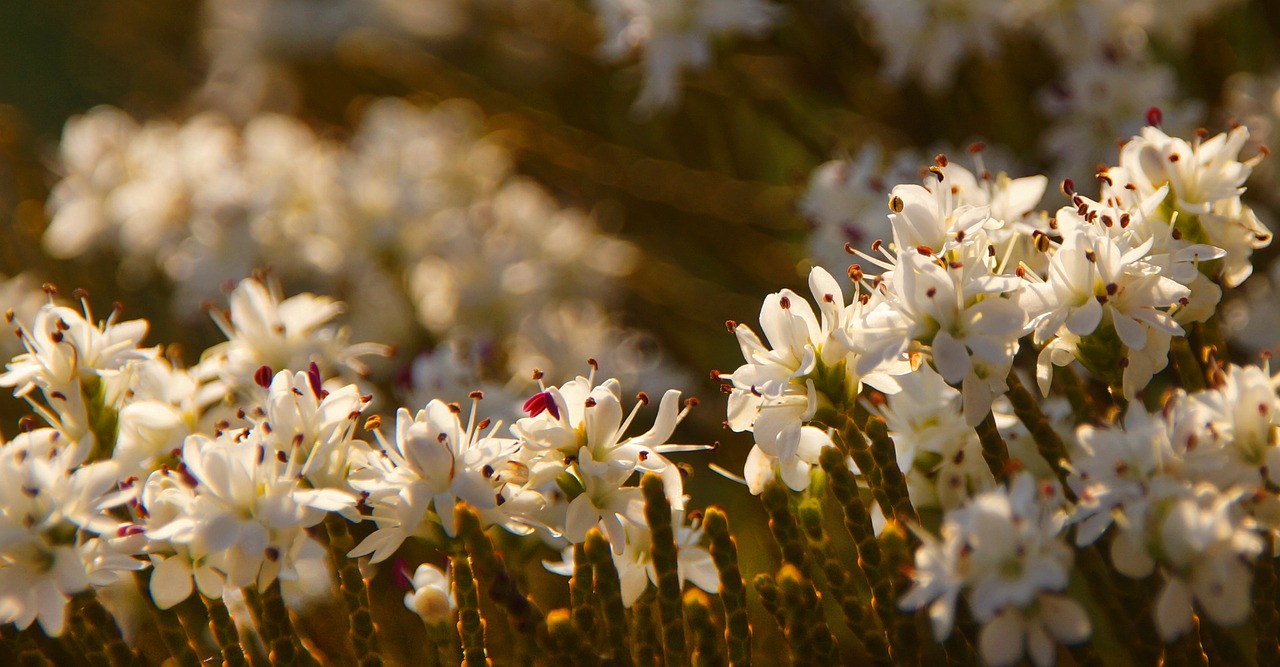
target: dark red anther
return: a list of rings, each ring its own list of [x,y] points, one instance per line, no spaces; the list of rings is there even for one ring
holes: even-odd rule
[[[1162,125],[1163,117],[1162,111],[1157,107],[1153,106],[1148,109],[1146,113],[1146,120],[1148,125],[1154,127],[1158,128]]]
[[[269,388],[273,374],[272,369],[266,365],[262,365],[254,372],[254,382],[264,389]]]
[[[126,524],[128,525],[123,525],[118,528],[116,533],[118,537],[123,538],[143,533],[145,530],[143,526],[132,524]]]
[[[560,417],[558,407],[552,395],[548,392],[544,391],[534,395],[525,402],[522,409],[532,418],[545,411],[549,412],[553,418],[558,420]]]
[[[405,558],[401,557],[393,561],[392,569],[394,586],[403,591],[407,591],[412,589],[412,574]]]
[[[313,393],[318,400],[322,400],[321,375],[317,364],[314,361],[310,363],[307,373],[309,384]]]

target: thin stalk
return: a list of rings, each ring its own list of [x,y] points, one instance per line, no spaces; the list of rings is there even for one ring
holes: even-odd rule
[[[980,440],[983,456],[998,484],[1007,481],[1010,460],[1007,446],[999,432],[995,422],[993,413],[989,412],[975,429]]]
[[[293,667],[310,664],[310,655],[301,645],[298,634],[293,626],[286,606],[283,599],[279,579],[267,586],[266,590],[260,592],[260,601],[262,610],[261,631],[269,652],[269,658],[273,666],[286,667]]]
[[[545,634],[545,617],[540,608],[528,597],[521,592],[514,578],[503,563],[489,537],[485,532],[475,511],[463,504],[458,504],[454,512],[458,535],[462,538],[477,578],[483,579],[487,586],[488,597],[503,610],[513,632],[516,661],[526,663],[531,660],[531,656],[540,652],[534,649],[540,636]]]
[[[146,601],[145,605],[156,624],[162,639],[177,667],[200,667],[200,660],[194,648],[192,640],[186,633],[175,613],[171,610],[167,611],[158,609],[148,593],[150,573],[145,571],[134,572],[136,582]]]
[[[462,643],[464,664],[468,667],[486,667],[492,664],[487,657],[485,642],[485,622],[480,615],[477,587],[470,562],[464,550],[459,548],[451,560],[454,577],[454,591],[459,613],[458,630]]]
[[[896,461],[896,449],[885,422],[881,417],[874,415],[868,418],[865,429],[865,433],[872,444],[871,448],[882,479],[884,488],[893,508],[892,514],[900,521],[907,521],[918,524],[919,517],[910,499],[905,477]]]
[[[719,574],[719,592],[726,616],[725,638],[729,663],[733,667],[742,667],[751,663],[751,630],[748,613],[745,585],[738,563],[736,540],[729,534],[727,515],[719,508],[711,507],[706,510],[703,527],[710,540],[709,550]]]
[[[209,619],[210,628],[219,646],[222,656],[222,663],[224,667],[247,667],[246,653],[237,629],[224,602],[220,599],[213,599],[200,595],[206,608]]]
[[[345,519],[338,514],[330,513],[325,518],[323,525],[328,538],[327,545],[336,570],[342,599],[348,615],[347,627],[349,637],[359,667],[381,667],[383,661],[379,652],[376,626],[373,621],[368,589],[360,570],[358,560],[346,556],[356,546]]]
[[[619,576],[615,566],[610,545],[598,529],[593,528],[587,534],[584,552],[593,569],[594,589],[602,614],[606,653],[616,660],[623,661],[629,659],[631,653],[627,627],[626,611],[622,599]]]
[[[681,585],[678,570],[678,561],[674,530],[671,523],[671,510],[665,495],[665,488],[661,478],[653,473],[646,473],[641,480],[645,517],[649,525],[651,540],[651,558],[657,575],[659,616],[661,620],[665,663],[669,667],[676,667],[683,664],[686,646],[683,613],[680,597]]]
[[[1064,442],[1040,407],[1034,396],[1021,382],[1015,370],[1011,371],[1007,380],[1009,388],[1008,396],[1013,407],[1015,414],[1031,434],[1039,453],[1051,467],[1060,481],[1069,500],[1074,500],[1074,494],[1066,483],[1069,473],[1064,464],[1070,457]]]
[[[684,613],[694,639],[692,661],[693,667],[724,667],[728,665],[725,646],[721,639],[723,635],[717,628],[713,619],[709,600],[706,594],[695,587],[684,594]]]
[[[888,576],[884,576],[882,555],[867,508],[862,501],[856,481],[852,473],[845,464],[844,456],[834,448],[825,448],[820,455],[820,465],[828,476],[828,488],[842,509],[845,528],[856,545],[858,566],[869,583],[872,591],[871,604],[881,623],[867,624],[863,631],[863,643],[868,646],[888,642],[884,631],[891,625],[895,600]]]

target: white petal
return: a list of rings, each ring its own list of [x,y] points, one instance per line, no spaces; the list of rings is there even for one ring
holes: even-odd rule
[[[775,471],[776,459],[768,455],[757,444],[750,451],[744,466],[744,478],[747,483],[749,491],[754,495],[759,495],[767,484],[775,478]]]
[[[1155,622],[1158,631],[1163,641],[1168,642],[1187,632],[1191,628],[1193,614],[1191,593],[1188,587],[1180,579],[1170,578],[1156,601]]]
[[[1073,599],[1064,596],[1042,595],[1039,599],[1044,626],[1058,642],[1068,645],[1077,644],[1086,640],[1091,635],[1091,624],[1087,614],[1081,605]]]
[[[186,599],[192,593],[192,573],[188,562],[185,558],[174,556],[154,564],[150,579],[150,593],[157,607],[167,610]]]
[[[1116,332],[1123,343],[1132,350],[1141,350],[1147,345],[1147,329],[1136,320],[1120,313],[1116,309],[1111,309],[1112,319]]]
[[[599,523],[600,512],[593,504],[590,498],[584,493],[575,498],[570,504],[567,511],[565,522],[565,538],[574,543],[580,543],[584,541],[588,531]]]
[[[1143,544],[1125,531],[1118,533],[1112,543],[1111,556],[1116,569],[1123,575],[1133,578],[1143,578],[1153,571],[1155,563]]]
[[[1089,297],[1082,306],[1073,310],[1067,318],[1065,325],[1070,332],[1078,336],[1086,336],[1092,333],[1099,326],[1103,313],[1103,308],[1096,299]]]
[[[1026,626],[1019,612],[1008,611],[999,615],[982,627],[980,635],[980,650],[984,660],[995,667],[1014,664],[1022,655]]]
[[[811,465],[797,457],[788,462],[784,461],[780,462],[781,475],[784,482],[788,487],[795,491],[803,491],[808,488],[811,480],[810,475]]]
[[[943,329],[937,333],[932,344],[934,362],[940,375],[949,383],[954,384],[959,383],[968,373],[970,366],[970,360],[965,346]]]
[[[680,401],[681,391],[674,389],[669,389],[664,393],[659,406],[658,414],[652,428],[644,434],[628,440],[628,444],[646,447],[652,447],[668,442],[677,424],[677,418],[681,405]]]

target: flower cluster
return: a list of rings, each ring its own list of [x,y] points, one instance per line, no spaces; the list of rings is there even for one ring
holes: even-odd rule
[[[948,385],[959,388],[968,427],[977,426],[1009,387],[1006,381],[1025,333],[1040,347],[1037,377],[1042,393],[1048,394],[1053,369],[1078,361],[1130,401],[1166,364],[1171,337],[1184,333],[1182,323],[1202,321],[1214,312],[1223,287],[1237,286],[1251,272],[1251,251],[1269,244],[1271,237],[1239,198],[1254,161],[1237,157],[1248,131],[1241,127],[1211,139],[1201,134],[1189,144],[1150,126],[1123,147],[1118,165],[1099,172],[1102,189],[1097,201],[1077,193],[1069,181],[1063,186],[1072,203],[1051,214],[1035,210],[1048,185],[1046,176],[1015,178],[973,173],[940,155],[921,185],[897,185],[888,193],[891,243],[873,242],[870,255],[849,245],[848,250],[884,272],[872,278],[859,263],[849,268],[855,294],[847,306],[841,286],[822,268],[813,268],[809,281],[821,320],[806,301],[788,289],[766,298],[760,317],[768,347],[745,324],[735,327],[746,365],[720,378],[728,381],[730,427],[754,432],[757,448],[749,459],[746,478],[756,493],[776,469],[793,489],[803,489],[826,435],[805,423],[824,405],[847,403],[866,384],[890,395],[899,391],[897,378],[927,362]],[[898,453],[904,472],[911,469],[914,450],[934,447],[926,438]],[[950,445],[933,451],[953,458],[960,452]]]
[[[1178,52],[1189,49],[1188,35],[1236,2],[1232,0],[1206,0],[1169,6],[1149,0],[1090,0],[1075,3],[982,1],[978,2],[941,2],[866,0],[861,8],[884,55],[883,76],[896,83],[912,77],[935,95],[946,91],[975,60],[999,56],[1005,37],[1024,36],[1037,40],[1059,65],[1063,76],[1036,92],[1040,107],[1054,122],[1040,140],[1042,151],[1056,162],[1055,174],[1081,176],[1116,139],[1137,132],[1143,109],[1157,103],[1169,109],[1168,123],[1182,130],[1191,129],[1204,113],[1197,103],[1174,104],[1177,94],[1175,70],[1154,55],[1162,49]]]
[[[955,620],[957,599],[963,591],[976,620],[983,624],[979,639],[982,656],[991,665],[1013,665],[1026,653],[1041,667],[1056,663],[1055,643],[1076,644],[1090,637],[1090,621],[1080,603],[1064,594],[1072,568],[1073,553],[1061,535],[1066,519],[1054,484],[1041,485],[1029,473],[1022,473],[1010,485],[975,496],[969,504],[947,514],[939,538],[922,531],[918,533],[922,543],[915,556],[914,588],[900,601],[903,609],[914,610],[927,606],[935,638],[940,642],[950,634]]]
[[[207,350],[193,369],[178,369],[155,348],[139,347],[148,329],[145,320],[118,322],[118,311],[95,325],[84,294],[83,313],[50,302],[17,329],[27,351],[13,358],[0,382],[28,401],[48,426],[29,430],[0,449],[0,474],[9,497],[0,519],[11,526],[0,549],[0,618],[24,628],[37,619],[49,635],[61,634],[69,596],[116,582],[120,571],[148,569],[149,593],[157,608],[170,609],[198,590],[208,600],[248,588],[267,589],[278,579],[296,586],[305,571],[323,571],[330,552],[313,534],[328,514],[377,526],[351,553],[352,558],[371,553],[374,564],[389,558],[410,536],[444,541],[456,537],[455,506],[463,503],[477,511],[484,525],[498,525],[520,535],[537,532],[556,546],[582,542],[593,527],[607,534],[620,563],[621,581],[630,602],[642,592],[650,539],[639,489],[630,482],[646,472],[659,475],[677,519],[684,515],[683,473],[665,454],[709,446],[668,444],[674,430],[696,402],[673,389],[663,394],[651,429],[629,435],[632,424],[649,399],[643,392],[624,418],[621,385],[615,378],[596,384],[594,359],[591,374],[554,387],[541,384],[507,437],[500,422],[477,421],[475,406],[465,419],[457,405],[433,399],[415,414],[400,408],[392,438],[384,437],[373,419],[374,444],[357,438],[357,425],[374,397],[320,370],[360,369],[359,357],[380,351],[380,346],[348,344],[346,331],[329,324],[344,305],[309,293],[282,299],[277,285],[253,277],[232,290],[230,311],[213,314],[229,340]],[[680,532],[689,578],[707,590],[715,590],[716,577],[695,525]],[[450,608],[429,595],[430,577],[415,584],[411,607],[434,619]]]
[[[357,336],[427,355],[421,363],[451,363],[462,371],[452,385],[434,387],[436,394],[458,401],[473,387],[486,383],[512,418],[531,366],[565,374],[589,355],[603,359],[630,383],[641,376],[679,383],[647,336],[615,325],[602,303],[635,264],[636,250],[630,243],[602,234],[585,212],[560,207],[541,187],[512,173],[510,156],[482,133],[477,112],[462,102],[446,103],[428,111],[390,98],[368,105],[357,133],[345,144],[326,139],[293,117],[260,113],[240,128],[211,111],[180,124],[155,120],[140,125],[118,109],[99,108],[68,122],[61,147],[63,177],[49,197],[53,218],[42,239],[47,252],[63,259],[106,249],[122,254],[122,280],[136,281],[157,270],[175,284],[175,311],[185,316],[198,304],[219,296],[223,286],[268,263],[281,282],[344,299],[346,307],[327,297],[296,296],[285,303],[277,288],[246,286],[231,295],[231,310],[238,332],[218,321],[232,342],[219,351],[232,374],[246,380],[258,366],[301,368],[308,359],[284,359],[274,348],[347,309]],[[336,355],[346,343],[319,338],[314,342],[336,348],[325,353],[326,367],[365,367]],[[263,312],[278,308],[284,320],[264,319]],[[352,348],[353,355],[375,351],[367,346]]]
[[[766,297],[759,318],[765,341],[744,325],[733,325],[746,364],[720,375],[729,398],[727,426],[755,436],[743,479],[754,494],[776,480],[799,492],[809,488],[824,448],[839,445],[855,452],[849,466],[874,491],[886,476],[903,474],[912,507],[943,509],[940,534],[919,527],[913,589],[901,599],[904,610],[928,608],[939,642],[951,632],[961,592],[983,628],[978,639],[983,657],[992,664],[1012,664],[1027,653],[1037,665],[1054,663],[1057,643],[1078,644],[1091,634],[1086,611],[1065,591],[1074,565],[1066,528],[1074,525],[1076,546],[1089,546],[1114,523],[1120,527],[1110,542],[1115,566],[1128,577],[1145,577],[1159,567],[1166,584],[1155,602],[1154,623],[1166,642],[1189,630],[1195,604],[1219,625],[1238,625],[1250,611],[1251,566],[1273,525],[1276,387],[1265,371],[1252,367],[1204,372],[1192,355],[1176,351],[1191,328],[1204,333],[1224,293],[1250,276],[1252,252],[1269,244],[1271,235],[1239,197],[1257,158],[1239,158],[1249,133],[1242,126],[1213,137],[1201,131],[1188,143],[1151,125],[1122,146],[1117,165],[1099,167],[1100,194],[1092,199],[1063,184],[1071,203],[1052,213],[1037,210],[1048,178],[977,175],[939,156],[920,184],[897,185],[888,191],[890,242],[874,241],[869,252],[846,245],[862,261],[849,267],[853,301],[824,268],[812,268],[809,282],[816,307],[789,289]],[[1036,381],[1047,397],[1062,366],[1077,384],[1076,365],[1110,389],[1110,400],[1125,414],[1123,426],[1093,426],[1061,417],[1090,410],[1081,396],[1052,418],[1023,387],[1013,362],[1024,344],[1037,350]],[[1188,386],[1167,401],[1162,413],[1150,416],[1139,402],[1154,376],[1169,364],[1171,351]],[[857,456],[863,436],[855,424],[868,413],[883,419],[892,440],[893,456]],[[886,493],[872,513],[907,518]]]
[[[1272,491],[1280,450],[1277,446],[1277,398],[1273,379],[1261,368],[1232,366],[1220,378],[1220,386],[1191,394],[1179,391],[1155,415],[1138,408],[1129,412],[1123,424],[1101,428],[1082,426],[1079,433],[1081,451],[1069,482],[1081,498],[1071,519],[1078,524],[1076,540],[1080,546],[1093,543],[1114,524],[1117,531],[1110,545],[1115,568],[1129,577],[1144,578],[1159,568],[1164,582],[1156,604],[1154,621],[1166,642],[1191,630],[1193,602],[1218,624],[1236,625],[1250,614],[1251,563],[1263,550],[1264,533],[1274,530],[1277,497]]]

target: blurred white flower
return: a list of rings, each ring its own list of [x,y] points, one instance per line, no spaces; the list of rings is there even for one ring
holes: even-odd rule
[[[674,105],[678,98],[679,76],[685,68],[703,68],[709,64],[712,54],[711,39],[737,33],[752,36],[762,36],[779,18],[782,9],[764,0],[592,0],[605,36],[600,52],[606,57],[619,60],[633,51],[643,51],[643,86],[633,108],[637,113],[646,114]]]

